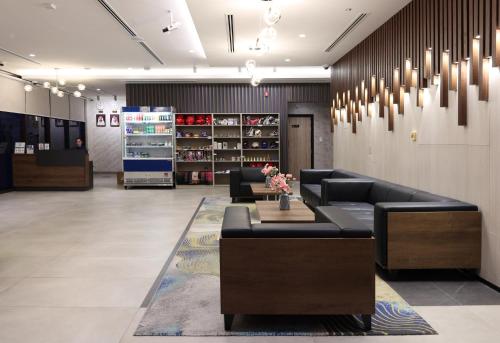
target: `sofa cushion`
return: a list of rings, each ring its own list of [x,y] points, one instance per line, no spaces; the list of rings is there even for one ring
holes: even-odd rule
[[[397,185],[392,185],[389,190],[388,193],[386,202],[407,202],[411,201],[412,197],[417,191],[414,189],[408,187]]]
[[[342,209],[346,211],[355,218],[364,224],[368,228],[373,231],[374,223],[374,206],[368,203],[344,202],[337,202],[333,201],[328,203],[329,206],[334,206],[338,208]]]
[[[242,181],[251,182],[264,182],[265,180],[265,175],[261,173],[261,168],[242,167],[241,169]]]
[[[372,180],[368,180],[356,178],[342,178],[338,179],[326,179],[322,181],[322,205],[329,201],[342,201],[363,202],[367,201],[373,182]]]
[[[326,222],[330,222],[336,224],[340,229],[343,237],[372,237],[372,230],[359,220],[352,215],[352,213],[339,207],[333,206],[318,206],[315,210],[316,221],[325,223]]]
[[[369,203],[373,205],[379,202],[386,202],[387,200],[388,194],[390,187],[389,183],[378,181],[376,181],[371,188],[368,200],[369,200]]]

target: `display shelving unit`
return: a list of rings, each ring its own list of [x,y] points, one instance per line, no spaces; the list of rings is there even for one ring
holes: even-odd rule
[[[198,125],[176,125],[176,170],[178,174],[178,183],[199,183],[215,185],[229,185],[229,171],[233,168],[242,166],[263,165],[267,163],[271,163],[279,167],[280,159],[280,140],[279,113],[192,113],[188,114],[178,113],[177,116],[205,116],[210,118],[210,124]],[[272,124],[267,125],[254,123],[270,117],[274,118]],[[193,182],[186,175],[193,172],[198,172]],[[212,173],[208,178],[203,176],[200,172]],[[204,135],[201,130],[207,131]]]
[[[126,189],[135,186],[174,186],[174,157],[175,141],[173,136],[175,129],[173,121],[175,113],[173,107],[142,107],[135,106],[131,107],[123,107],[121,116],[122,130],[122,154],[124,177],[124,185]]]

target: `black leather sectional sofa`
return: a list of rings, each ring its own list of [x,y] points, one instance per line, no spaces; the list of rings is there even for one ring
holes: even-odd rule
[[[477,206],[453,199],[343,170],[310,170],[301,170],[301,194],[305,203],[315,209],[316,220],[320,222],[337,222],[341,216],[353,218],[372,231],[376,241],[376,262],[385,269],[421,269],[454,268],[474,269],[480,267],[481,255],[481,216]]]
[[[375,310],[375,284],[374,241],[371,231],[353,218],[345,218],[334,223],[315,223],[251,224],[248,206],[235,206],[226,208],[222,226],[220,251],[221,312],[224,316],[226,330],[230,330],[234,315],[242,314],[261,315],[324,315],[347,314],[361,315],[366,329],[371,328],[371,315]]]
[[[233,202],[237,202],[245,199],[250,200],[254,200],[259,198],[253,195],[250,185],[252,183],[265,183],[265,175],[261,173],[262,168],[246,167],[242,167],[230,170],[230,196]]]

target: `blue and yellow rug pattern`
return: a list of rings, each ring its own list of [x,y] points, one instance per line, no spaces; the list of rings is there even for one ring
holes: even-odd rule
[[[376,313],[372,318],[372,330],[365,333],[360,319],[354,316],[236,316],[230,333],[224,330],[223,317],[220,313],[219,274],[219,247],[218,242],[225,206],[249,206],[253,222],[258,222],[254,204],[231,204],[228,198],[207,197],[203,201],[185,235],[164,275],[150,304],[135,333],[135,336],[312,336],[389,335],[429,335],[436,334],[435,330],[421,317],[385,282],[377,276],[376,283]]]

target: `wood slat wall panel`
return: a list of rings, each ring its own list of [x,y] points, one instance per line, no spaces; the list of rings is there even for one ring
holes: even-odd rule
[[[384,108],[389,107],[389,114],[391,110],[386,91],[388,87],[394,104],[399,104],[401,96],[400,87],[406,84],[405,91],[409,91],[410,77],[405,64],[406,59],[410,59],[412,68],[416,68],[417,81],[416,88],[428,88],[436,75],[440,75],[440,86],[441,106],[448,107],[448,92],[457,90],[459,102],[458,111],[459,125],[467,125],[467,108],[466,104],[467,88],[464,83],[467,78],[466,72],[468,63],[470,72],[469,80],[480,87],[479,95],[481,100],[487,100],[489,68],[500,65],[500,37],[497,32],[500,24],[500,0],[414,0],[334,64],[331,83],[332,94],[347,92],[354,94],[355,88],[364,80],[369,91],[368,102],[373,103],[378,97],[379,117],[384,117]],[[431,49],[429,68],[426,68],[426,49]],[[417,103],[423,105],[420,97],[423,92],[417,90]],[[375,89],[371,88],[373,75],[375,75]],[[395,68],[399,68],[399,77],[395,77]],[[360,109],[356,106],[356,113],[362,113]],[[344,105],[350,111],[349,103]],[[456,73],[452,71],[452,64]]]

